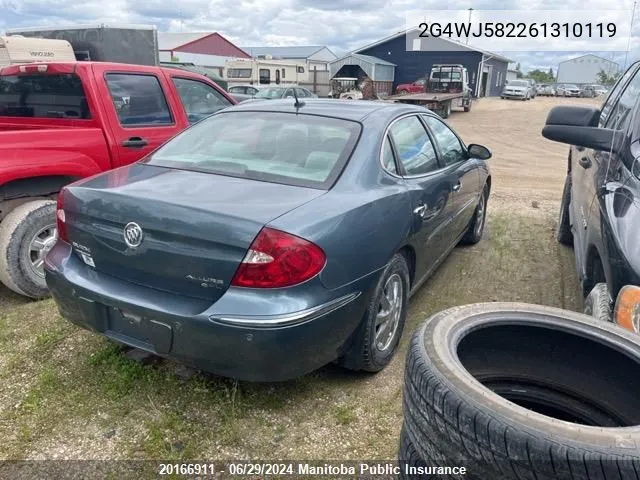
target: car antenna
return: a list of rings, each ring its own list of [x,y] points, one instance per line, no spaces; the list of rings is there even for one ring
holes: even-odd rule
[[[296,109],[298,109],[305,105],[303,101],[302,103],[299,99],[295,88],[292,88],[295,101],[294,105]]]

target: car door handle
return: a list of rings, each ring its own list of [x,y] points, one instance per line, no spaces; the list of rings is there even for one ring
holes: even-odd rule
[[[461,188],[461,182],[459,181],[452,187],[452,191],[455,192],[459,191]]]
[[[140,137],[130,137],[130,138],[124,141],[120,144],[124,147],[133,148],[142,148],[148,145],[148,142],[144,139]]]
[[[414,209],[413,213],[423,218],[424,218],[426,214],[427,210],[427,206],[426,204],[422,204]]]
[[[580,158],[578,162],[580,165],[581,166],[586,169],[590,168],[592,166],[592,162],[589,157],[584,156]]]

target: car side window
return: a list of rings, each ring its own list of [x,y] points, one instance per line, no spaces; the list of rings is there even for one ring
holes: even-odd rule
[[[626,71],[611,90],[603,104],[601,111],[599,122],[599,127],[604,127],[607,123],[612,110],[614,107],[621,91],[624,87],[629,79],[637,70],[638,63],[636,63]]]
[[[190,123],[194,123],[232,104],[219,92],[214,88],[200,81],[183,78],[172,77],[172,80],[179,94],[182,103]]]
[[[284,98],[294,98],[294,96],[293,89],[287,89],[284,94],[283,97]]]
[[[424,126],[417,116],[410,116],[401,119],[394,123],[390,129],[390,134],[393,140],[399,155],[399,162],[403,167],[407,175],[412,176],[423,175],[438,169],[437,154]]]
[[[147,74],[130,74],[110,73],[105,76],[112,101],[117,112],[120,124],[125,127],[144,125],[170,125],[174,123],[167,101],[159,80],[156,76]]]
[[[299,98],[304,98],[309,97],[309,96],[306,90],[301,88],[296,88],[296,93]]]
[[[605,121],[604,126],[611,129],[624,130],[626,131],[634,109],[637,100],[640,93],[640,75],[636,74],[623,91],[615,105],[609,112],[608,117]]]
[[[395,156],[388,136],[385,136],[382,152],[382,163],[384,168],[391,173],[398,174],[396,165]]]
[[[465,149],[458,138],[453,132],[445,123],[434,117],[430,116],[422,116],[432,133],[439,148],[442,158],[443,166],[449,166],[464,161],[468,159]]]

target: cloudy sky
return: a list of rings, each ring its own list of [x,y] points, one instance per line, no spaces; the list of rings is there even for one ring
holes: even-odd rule
[[[408,10],[423,9],[517,9],[521,7],[529,9],[604,9],[614,7],[631,10],[634,0],[512,0],[508,1],[490,0],[451,0],[447,2],[431,0],[182,0],[175,2],[164,0],[0,0],[0,33],[9,28],[77,23],[121,23],[154,24],[162,31],[217,31],[240,46],[281,45],[327,45],[339,55],[404,29],[406,24],[405,14]],[[545,51],[541,52],[508,52],[508,57],[520,62],[524,71],[536,68],[556,68],[558,62],[586,52]],[[640,5],[635,16],[630,52],[627,63],[640,58]],[[623,64],[625,59],[625,52],[593,52]],[[560,41],[557,49],[563,49]]]

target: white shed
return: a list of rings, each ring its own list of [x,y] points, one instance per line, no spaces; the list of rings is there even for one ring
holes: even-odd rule
[[[599,71],[603,71],[610,75],[618,73],[621,69],[620,65],[608,59],[591,54],[588,54],[561,62],[558,64],[557,83],[578,84],[595,84],[599,83],[598,76]]]

